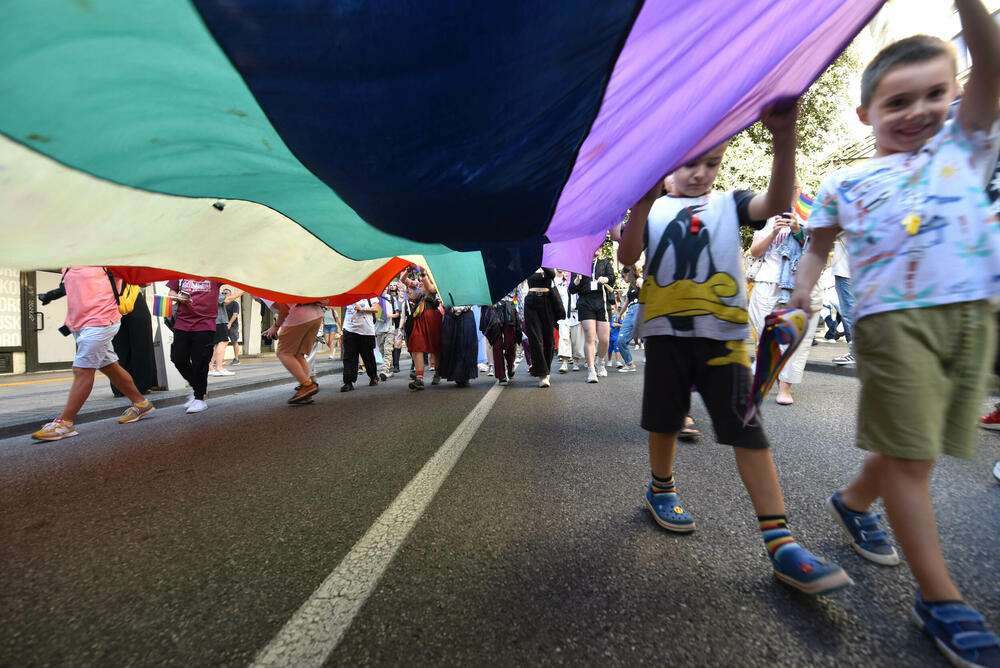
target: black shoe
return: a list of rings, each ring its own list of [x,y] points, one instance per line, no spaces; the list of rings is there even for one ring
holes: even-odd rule
[[[435,373],[432,379],[432,385],[439,385],[441,381],[441,377],[439,374]]]
[[[400,373],[400,367],[398,366],[394,366],[392,370],[393,370],[393,373]]]
[[[411,380],[415,380],[416,378],[416,372],[412,370],[411,370],[410,374],[410,378]]]
[[[376,386],[379,384],[379,380],[377,379],[372,378],[369,382],[369,386]]]
[[[355,388],[354,387],[352,383],[344,383],[340,389],[341,392],[347,392],[351,391]]]
[[[409,389],[414,390],[423,390],[425,386],[422,379],[414,379],[408,384]]]
[[[388,380],[388,376],[383,372],[382,371],[379,375],[379,380],[384,382],[384,381]]]

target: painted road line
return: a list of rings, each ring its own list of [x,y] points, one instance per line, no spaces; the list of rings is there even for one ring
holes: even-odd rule
[[[24,381],[0,384],[0,387],[7,387],[28,385],[46,383],[69,381],[75,380],[73,377],[64,377],[66,378],[44,379],[40,380]],[[104,374],[99,373],[95,374],[95,378],[107,378]]]
[[[496,383],[437,451],[311,596],[298,610],[269,644],[258,653],[251,666],[256,667],[289,666],[303,667],[322,666],[333,651],[370,595],[398,550],[435,495],[496,401],[502,387]]]

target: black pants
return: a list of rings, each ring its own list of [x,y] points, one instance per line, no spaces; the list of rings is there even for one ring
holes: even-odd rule
[[[341,338],[343,349],[342,359],[343,363],[343,382],[352,384],[356,382],[358,377],[358,363],[359,355],[365,365],[368,376],[373,380],[377,380],[377,371],[374,351],[376,343],[374,335],[363,335],[345,330]]]
[[[170,359],[185,380],[190,384],[196,399],[204,399],[207,389],[207,377],[214,348],[215,330],[190,332],[175,328],[173,333],[174,337],[171,348]]]
[[[529,292],[525,299],[524,309],[526,333],[528,337],[531,354],[531,367],[530,372],[532,376],[541,377],[549,375],[554,352],[554,331],[555,323],[551,309],[550,296],[545,293],[535,293]]]
[[[144,298],[140,293],[132,312],[122,316],[120,328],[112,343],[121,367],[130,374],[139,392],[145,395],[156,383],[156,370],[152,341],[152,324],[149,311]],[[112,383],[111,388],[116,397],[123,395]]]

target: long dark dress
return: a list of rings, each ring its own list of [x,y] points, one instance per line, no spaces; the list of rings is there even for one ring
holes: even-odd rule
[[[475,317],[471,310],[463,308],[447,309],[442,321],[440,353],[438,363],[438,372],[444,379],[453,381],[460,385],[465,385],[472,379],[478,377],[478,341]]]
[[[113,348],[119,359],[120,366],[130,374],[139,392],[144,394],[156,385],[156,370],[153,348],[152,322],[144,294],[139,294],[132,311],[122,316],[119,330],[112,342]],[[123,394],[111,383],[112,392],[118,397]]]

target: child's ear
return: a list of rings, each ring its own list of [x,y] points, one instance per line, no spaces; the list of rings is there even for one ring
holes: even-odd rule
[[[871,125],[869,120],[868,111],[867,107],[861,106],[860,105],[856,108],[856,112],[861,123],[865,125]]]

